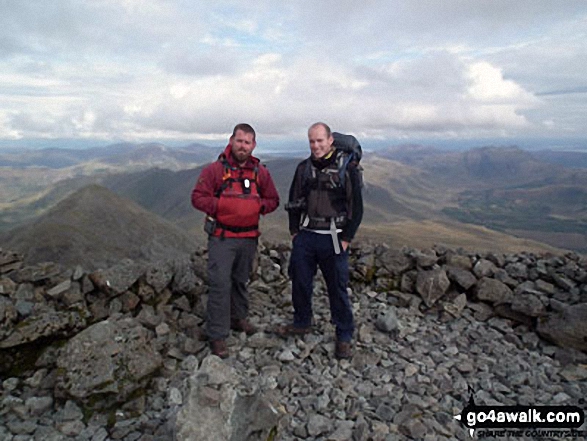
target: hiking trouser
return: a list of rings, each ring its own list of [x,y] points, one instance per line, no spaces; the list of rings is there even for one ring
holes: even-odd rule
[[[290,274],[292,281],[292,300],[294,308],[294,327],[311,327],[313,314],[312,308],[313,280],[319,267],[325,279],[328,292],[331,317],[331,322],[335,325],[337,341],[351,341],[354,329],[352,307],[348,296],[347,287],[349,279],[348,258],[348,251],[342,251],[342,244],[340,254],[335,254],[334,246],[331,235],[314,233],[303,229],[294,237],[290,266]]]
[[[207,308],[207,333],[210,339],[215,340],[224,339],[228,337],[231,319],[243,319],[247,317],[249,306],[247,286],[257,248],[257,238],[224,238],[209,236],[208,243],[208,268],[209,284]]]

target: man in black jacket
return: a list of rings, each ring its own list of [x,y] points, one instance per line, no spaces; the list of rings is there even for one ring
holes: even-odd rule
[[[311,331],[313,280],[319,266],[327,284],[332,321],[336,328],[336,347],[335,354],[337,358],[350,358],[352,354],[351,342],[354,329],[352,306],[348,296],[347,287],[349,279],[348,258],[349,246],[362,220],[363,210],[360,167],[357,160],[349,160],[348,153],[335,148],[332,132],[326,124],[320,122],[312,125],[308,131],[311,156],[298,164],[290,189],[288,206],[289,226],[293,244],[290,267],[290,274],[292,281],[292,300],[294,308],[293,324],[278,327],[276,331],[280,336],[303,335]]]

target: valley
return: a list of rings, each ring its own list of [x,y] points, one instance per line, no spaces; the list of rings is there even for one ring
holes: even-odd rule
[[[537,252],[570,250],[582,253],[587,252],[587,169],[563,166],[554,155],[534,157],[531,153],[514,148],[496,148],[488,147],[461,152],[447,151],[412,146],[365,153],[362,162],[364,173],[364,220],[355,241],[361,243],[386,243],[395,247],[406,246],[424,248],[441,245],[486,251],[514,252],[524,250]],[[65,161],[63,152],[45,152],[50,157],[43,159],[39,152],[30,158],[12,156],[13,166],[0,166],[0,246],[9,247],[28,254],[33,246],[28,238],[50,235],[53,239],[61,236],[54,231],[39,233],[41,226],[62,216],[61,223],[73,231],[94,230],[110,216],[115,205],[118,218],[125,219],[125,203],[132,212],[134,204],[174,230],[174,235],[181,231],[195,244],[204,244],[206,239],[202,229],[202,215],[191,207],[190,194],[202,166],[215,158],[221,149],[201,146],[175,149],[149,145],[111,147],[80,155],[76,163],[69,152]],[[283,208],[295,167],[301,158],[268,157],[265,163],[272,175],[282,199],[281,207],[274,213],[262,219],[262,238],[267,241],[288,240],[287,215]],[[75,227],[76,217],[72,210],[59,212],[59,205],[84,206],[78,199],[81,190],[90,185],[103,187],[119,198],[114,205],[107,196],[101,209],[92,208],[94,216],[79,217],[78,222],[97,224]],[[140,236],[120,238],[120,249],[136,249]],[[53,244],[55,250],[65,249],[65,245]],[[263,159],[262,148],[256,152]],[[169,233],[158,232],[159,237]],[[63,240],[72,239],[66,234]]]

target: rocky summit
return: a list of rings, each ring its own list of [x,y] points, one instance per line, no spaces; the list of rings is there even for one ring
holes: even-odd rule
[[[224,361],[210,354],[202,332],[207,291],[205,250],[198,250],[188,258],[143,264],[128,259],[106,269],[88,272],[81,267],[66,268],[53,263],[25,264],[24,256],[6,250],[0,251],[0,440],[152,441],[157,440],[330,440],[334,441],[470,439],[468,431],[455,418],[473,397],[476,405],[570,405],[584,407],[587,388],[587,258],[577,255],[474,253],[437,246],[430,250],[400,249],[367,245],[351,249],[351,294],[357,331],[351,360],[334,359],[334,336],[323,278],[316,276],[313,332],[302,337],[278,338],[271,329],[292,319],[291,290],[287,275],[290,250],[288,245],[261,243],[251,288],[251,320],[261,331],[251,336],[233,332],[228,340],[230,357]]]

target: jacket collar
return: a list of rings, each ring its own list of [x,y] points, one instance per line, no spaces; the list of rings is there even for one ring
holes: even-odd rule
[[[231,167],[239,167],[239,165],[234,158],[232,154],[232,145],[228,144],[225,149],[224,152],[219,155],[218,159],[220,160],[225,159]],[[253,169],[259,164],[259,159],[251,155],[247,161],[241,168]]]

